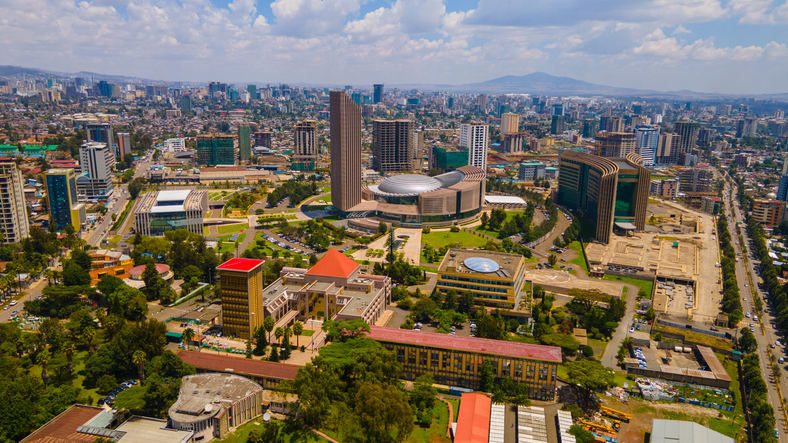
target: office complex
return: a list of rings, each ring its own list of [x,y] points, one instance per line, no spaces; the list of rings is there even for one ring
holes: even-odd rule
[[[631,153],[637,153],[636,144],[636,135],[632,133],[614,132],[606,132],[602,133],[598,133],[596,137],[596,142],[598,155],[602,157],[615,158],[625,158]]]
[[[474,122],[469,124],[461,124],[460,129],[460,137],[459,146],[469,150],[469,160],[468,164],[486,171],[487,161],[487,153],[489,141],[488,134],[488,126],[481,123]],[[483,94],[478,97],[485,97]]]
[[[754,117],[748,117],[737,122],[736,133],[736,138],[749,137],[756,137],[757,135],[758,119]]]
[[[330,125],[331,147],[331,178],[333,206],[341,212],[346,213],[361,202],[361,182],[362,123],[361,108],[355,103],[343,91],[330,91]]]
[[[680,151],[680,146],[681,136],[677,134],[667,133],[662,133],[658,135],[657,148],[654,155],[654,165],[674,165],[678,163]]]
[[[596,119],[590,118],[584,120],[582,134],[583,138],[595,138],[599,129],[599,123]]]
[[[506,378],[528,386],[528,397],[549,402],[554,398],[557,375],[557,366],[562,362],[561,349],[556,347],[495,340],[384,327],[372,326],[367,337],[378,341],[385,348],[395,353],[399,362],[403,367],[401,378],[411,381],[426,373],[432,374],[436,383],[480,390],[482,377],[481,372],[484,360],[492,363],[494,376],[498,379]]]
[[[131,154],[131,142],[129,133],[118,133],[118,144],[117,155],[121,157],[125,156],[127,154]]]
[[[755,199],[752,203],[752,209],[751,214],[758,222],[768,228],[769,228],[779,225],[784,218],[786,205],[785,201],[760,199]]]
[[[642,166],[642,160],[636,153],[631,153],[625,158],[607,158],[566,150],[561,153],[559,160],[559,182],[556,202],[574,211],[578,211],[589,217],[596,226],[595,238],[602,243],[608,243],[614,226],[622,230],[628,231],[636,229],[642,231],[645,227],[646,209],[650,185],[650,171]]]
[[[89,198],[94,198],[105,197],[113,190],[112,175],[112,168],[115,164],[116,159],[115,154],[107,143],[91,142],[86,142],[80,148],[80,159],[81,173],[77,180],[77,184],[78,192]]]
[[[659,127],[645,126],[636,126],[636,147],[635,151],[643,160],[643,165],[647,167],[653,166],[655,155],[658,149],[659,133]]]
[[[452,171],[461,167],[468,165],[469,155],[469,149],[455,148],[448,148],[439,146],[435,146],[429,150],[428,162],[429,160],[428,168],[430,171],[434,169],[440,174]]]
[[[313,120],[306,120],[295,124],[294,131],[294,149],[292,159],[292,169],[302,171],[311,171],[315,169],[316,162],[318,158],[317,137],[317,121]]]
[[[373,97],[373,103],[376,104],[382,103],[384,99],[384,85],[382,84],[374,84],[373,86],[374,90]]]
[[[537,178],[544,178],[546,165],[544,163],[537,161],[527,161],[519,164],[518,173],[518,181],[526,181],[530,182],[535,180]]]
[[[701,125],[700,123],[688,122],[676,122],[674,125],[674,132],[680,136],[679,147],[679,152],[677,156],[681,153],[691,153],[696,147]]]
[[[208,209],[208,191],[184,190],[166,190],[149,192],[139,196],[134,212],[136,227],[136,232],[146,236],[162,236],[165,232],[180,229],[185,229],[193,233],[203,235],[204,231],[204,219]]]
[[[254,133],[254,146],[256,147],[260,146],[268,148],[272,148],[272,131],[259,131]]]
[[[106,123],[102,123],[100,124],[90,124],[86,125],[86,136],[88,142],[104,143],[112,150],[114,142],[113,130],[112,126]]]
[[[242,162],[251,160],[251,130],[249,126],[245,124],[243,124],[238,127],[238,135],[239,157]]]
[[[235,157],[234,138],[231,136],[198,136],[196,144],[196,163],[199,165],[236,165]]]
[[[501,149],[501,153],[523,153],[524,151],[525,134],[521,132],[502,134]]]
[[[50,223],[54,223],[57,231],[63,232],[69,225],[73,227],[75,232],[79,232],[86,221],[86,212],[85,205],[78,202],[77,179],[76,172],[72,169],[49,169],[44,176],[50,215]]]
[[[510,134],[519,132],[519,115],[514,113],[505,113],[501,115],[501,135]]]
[[[262,326],[264,321],[263,300],[263,272],[262,265],[265,261],[243,258],[233,258],[217,267],[221,286],[223,335],[230,337],[236,337],[249,340],[255,329]]]
[[[413,170],[413,160],[416,148],[414,136],[415,123],[410,120],[373,120],[373,128],[372,147],[373,157],[372,168],[376,171],[383,173],[392,173],[409,172]]]
[[[715,178],[713,168],[707,167],[695,167],[691,168],[685,168],[679,171],[679,187],[678,191],[683,193],[694,192],[702,192],[707,193],[714,192],[715,186]]]
[[[551,121],[551,134],[556,135],[560,135],[564,133],[564,115],[557,115],[553,114]]]
[[[436,289],[444,293],[454,289],[458,294],[464,291],[469,290],[473,292],[475,303],[481,303],[486,306],[509,310],[518,310],[521,305],[527,305],[528,295],[523,289],[526,282],[526,270],[525,261],[522,255],[479,250],[449,249],[443,259],[438,269]]]
[[[3,236],[2,243],[17,243],[29,236],[29,225],[23,187],[23,178],[15,162],[2,162],[0,165],[0,211],[0,232]]]

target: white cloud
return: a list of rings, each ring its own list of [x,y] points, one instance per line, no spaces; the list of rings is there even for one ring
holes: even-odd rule
[[[339,33],[343,30],[346,18],[349,14],[356,13],[365,0],[276,0],[270,5],[277,22],[276,31],[283,35],[298,37],[305,37],[322,36]]]
[[[753,61],[761,59],[766,52],[772,57],[779,57],[787,55],[785,45],[780,45],[775,42],[771,42],[765,47],[751,45],[746,47],[741,46],[722,48],[715,47],[713,38],[699,39],[689,44],[683,45],[674,37],[667,37],[661,29],[657,29],[646,37],[640,46],[635,47],[632,51],[634,55],[642,55],[662,57],[666,57],[673,60],[688,59],[706,61],[725,59],[735,61]]]
[[[673,32],[674,36],[676,34],[682,34],[691,33],[691,31],[687,29],[680,24],[676,28]]]
[[[754,25],[769,24],[774,24],[775,20],[774,16],[771,12],[773,0],[732,0],[726,5],[730,8],[732,16],[742,16],[739,20],[740,24]]]

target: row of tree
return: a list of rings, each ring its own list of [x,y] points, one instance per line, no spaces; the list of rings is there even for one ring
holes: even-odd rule
[[[730,323],[735,326],[744,318],[736,274],[736,254],[731,241],[731,235],[728,229],[728,220],[725,214],[721,214],[717,221],[717,234],[722,258],[720,262],[722,268],[723,288],[723,295],[721,309],[724,313],[728,315]]]
[[[758,354],[750,354],[745,356],[742,362],[742,378],[744,382],[742,394],[746,396],[747,401],[746,403],[750,413],[750,421],[752,433],[752,441],[763,443],[768,443],[777,442],[778,440],[775,436],[775,422],[774,409],[768,399],[768,389],[766,383],[762,378]]]

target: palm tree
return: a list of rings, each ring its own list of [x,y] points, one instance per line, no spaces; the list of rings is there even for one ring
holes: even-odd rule
[[[185,343],[186,349],[187,350],[189,350],[189,345],[194,337],[195,337],[195,333],[193,329],[191,328],[187,328],[183,333],[183,342]]]
[[[277,340],[277,343],[281,344],[281,338],[284,334],[284,329],[280,327],[277,327],[274,334]]]
[[[103,326],[106,316],[106,309],[102,308],[97,308],[95,312],[96,317]]]
[[[139,375],[141,385],[144,384],[144,376],[145,378],[144,370],[144,366],[147,360],[145,352],[141,350],[136,350],[132,356],[132,363],[137,367]]]
[[[68,366],[68,371],[71,376],[73,369],[73,355],[75,351],[75,346],[73,342],[69,340],[63,343],[62,349],[65,354],[67,358]]]
[[[552,269],[553,266],[554,267],[558,260],[556,255],[554,254],[550,254],[548,257],[548,263]]]
[[[52,281],[55,277],[55,271],[54,271],[50,269],[46,269],[43,274],[46,279],[48,280],[48,284],[51,285],[52,283]]]
[[[264,319],[263,327],[264,327],[268,334],[268,341],[270,344],[271,340],[270,335],[272,330],[273,330],[275,325],[275,321],[272,316],[271,318],[270,316]]]
[[[93,356],[93,344],[95,337],[95,330],[91,327],[86,327],[83,331],[82,335],[82,339],[84,343],[88,348],[89,356]]]
[[[44,383],[46,385],[49,377],[47,368],[50,358],[50,354],[48,350],[44,350],[38,354],[36,358],[37,363],[42,366],[42,371],[41,376]]]
[[[302,334],[303,330],[303,326],[301,322],[296,321],[293,325],[292,328],[293,333],[296,335],[297,343],[297,347],[300,347],[299,342],[299,336]]]

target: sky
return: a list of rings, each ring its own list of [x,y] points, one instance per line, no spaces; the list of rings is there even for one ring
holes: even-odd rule
[[[87,71],[164,80],[312,84],[463,84],[484,81],[506,75],[523,75],[538,71],[604,85],[665,91],[678,90],[740,94],[788,93],[788,0],[259,0],[0,0],[0,63],[65,72]]]

